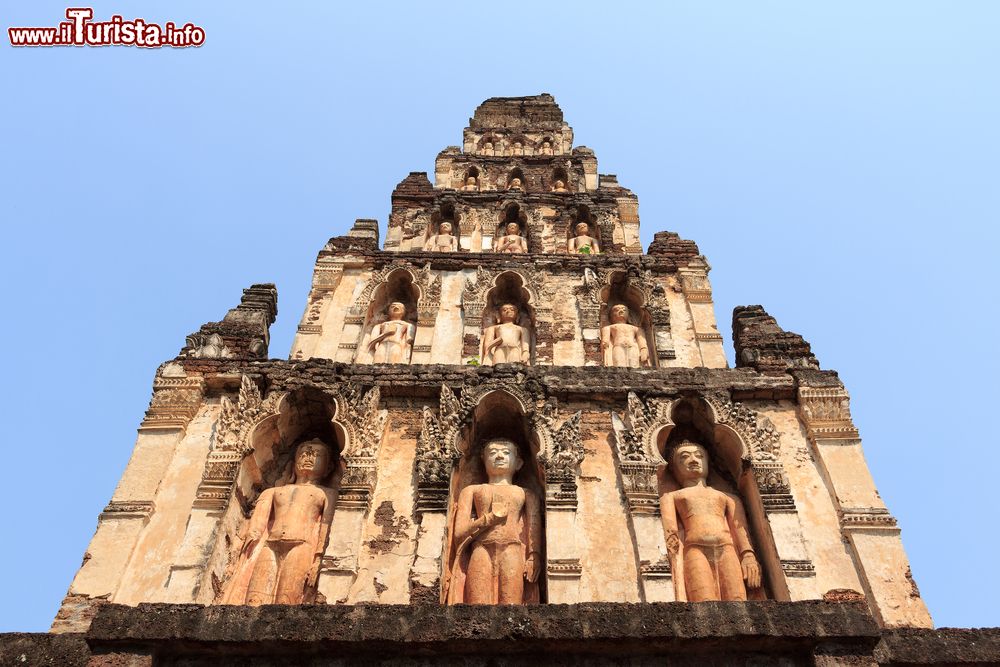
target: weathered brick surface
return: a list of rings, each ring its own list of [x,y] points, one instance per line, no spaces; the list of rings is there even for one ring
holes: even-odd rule
[[[733,337],[738,367],[748,367],[767,374],[783,374],[789,369],[819,369],[819,362],[812,353],[809,343],[800,335],[783,330],[778,324],[775,318],[771,316],[759,305],[735,307],[733,315]]]

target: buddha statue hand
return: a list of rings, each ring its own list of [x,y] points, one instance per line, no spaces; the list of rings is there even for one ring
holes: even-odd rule
[[[759,565],[752,551],[747,551],[742,556],[741,561],[743,576],[749,589],[755,589],[761,587],[761,577]]]

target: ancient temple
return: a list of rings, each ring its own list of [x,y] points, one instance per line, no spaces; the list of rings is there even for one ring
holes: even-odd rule
[[[661,231],[645,251],[640,243],[638,198],[613,175],[600,174],[594,150],[573,144],[573,132],[551,95],[488,99],[475,110],[461,141],[438,154],[433,175],[413,171],[394,188],[384,244],[377,220],[358,219],[347,235],[329,239],[317,256],[307,303],[288,360],[268,358],[268,329],[277,314],[277,293],[272,285],[253,285],[220,322],[207,323],[158,369],[132,456],[52,628],[83,641],[93,658],[237,664],[239,656],[268,660],[387,655],[423,660],[554,655],[597,664],[606,656],[669,657],[678,664],[902,664],[921,640],[941,662],[959,640],[936,633],[909,569],[899,530],[868,472],[846,389],[834,371],[824,370],[801,336],[783,330],[760,306],[739,307],[733,315],[736,368],[728,366],[714,310],[708,263],[694,243]]]

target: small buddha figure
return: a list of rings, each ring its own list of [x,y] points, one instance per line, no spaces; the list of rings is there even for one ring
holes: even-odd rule
[[[575,254],[579,253],[588,254],[600,254],[600,248],[598,240],[589,235],[590,228],[588,224],[584,222],[579,222],[575,228],[576,236],[570,239],[567,244],[568,253]]]
[[[481,455],[488,481],[482,484],[469,485],[460,492],[452,527],[452,552],[446,572],[444,597],[447,604],[528,604],[538,602],[538,581],[542,566],[541,502],[533,491],[514,484],[513,477],[523,464],[516,444],[509,439],[498,438],[488,441],[483,447]]]
[[[523,146],[521,142],[518,141],[513,143],[513,155],[523,155]]]
[[[510,182],[508,186],[508,190],[522,190],[522,183],[520,177],[514,177]]]
[[[452,224],[449,222],[442,222],[439,226],[438,233],[430,237],[424,246],[424,251],[439,252],[456,252],[459,250],[458,239],[452,233]]]
[[[499,312],[499,323],[487,328],[484,333],[482,345],[482,365],[493,365],[499,363],[519,363],[530,364],[530,338],[528,330],[516,323],[519,315],[519,310],[516,305],[508,303],[502,305]]]
[[[565,187],[565,183],[561,179],[557,179],[553,186],[553,192],[562,193],[569,192],[569,190]]]
[[[408,363],[415,334],[415,325],[403,319],[406,313],[406,305],[400,302],[392,302],[388,308],[388,315],[389,319],[377,325],[372,329],[371,338],[368,347],[373,359],[373,363]]]
[[[494,242],[494,248],[495,252],[504,253],[528,253],[527,241],[520,233],[520,227],[516,222],[511,222],[506,225],[506,234],[497,238]]]
[[[543,141],[541,149],[541,155],[552,155],[553,151],[551,143],[548,141]]]
[[[623,304],[617,304],[611,308],[610,318],[612,323],[601,328],[601,345],[604,357],[604,365],[610,367],[632,367],[649,366],[648,346],[644,332],[640,327],[628,323],[629,311],[628,307]]]
[[[478,190],[478,183],[476,177],[472,176],[467,176],[465,183],[460,190],[467,191],[474,191]]]
[[[707,450],[700,444],[685,439],[669,451],[668,462],[669,470],[681,488],[664,494],[660,501],[667,548],[674,576],[677,600],[694,602],[710,600],[747,600],[747,590],[761,588],[760,568],[749,539],[744,507],[738,498],[707,485],[709,458]]]
[[[293,469],[290,483],[264,490],[259,496],[248,524],[236,565],[223,590],[222,604],[249,605],[276,604],[300,604],[312,602],[315,595],[319,570],[335,508],[336,491],[321,484],[331,469],[332,458],[329,448],[321,440],[313,439],[300,444],[296,449],[292,465]]]
[[[489,156],[494,156],[494,146],[492,142],[485,142],[483,145],[483,154]]]

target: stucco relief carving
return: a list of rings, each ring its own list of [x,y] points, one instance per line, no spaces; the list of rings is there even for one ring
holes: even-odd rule
[[[387,282],[391,274],[401,270],[408,273],[414,285],[419,288],[418,317],[423,318],[430,318],[435,317],[440,304],[440,293],[441,287],[440,276],[436,276],[432,271],[430,263],[425,264],[423,268],[419,270],[414,269],[410,263],[400,260],[393,260],[381,269],[374,272],[352,305],[348,317],[363,319],[369,308],[377,288]]]
[[[842,387],[817,388],[800,387],[798,392],[800,415],[807,428],[808,434],[812,439],[853,441],[860,437],[853,423],[850,411],[850,398],[848,392]]]
[[[184,428],[199,410],[204,394],[204,380],[199,377],[187,378],[181,369],[180,376],[165,376],[166,369],[154,380],[152,398],[140,428],[144,430]]]

